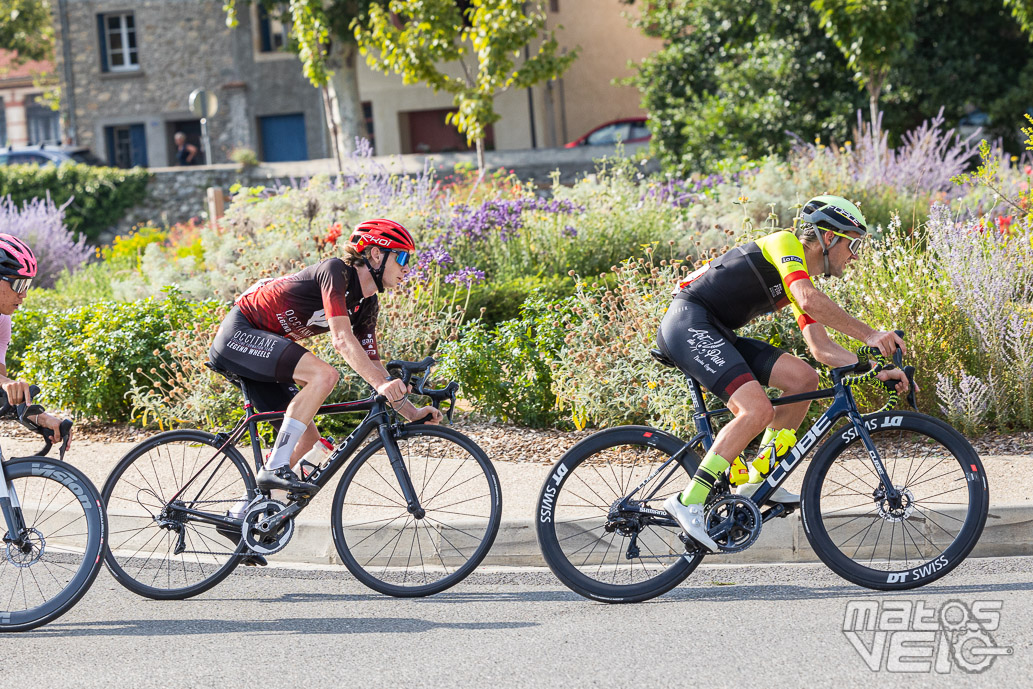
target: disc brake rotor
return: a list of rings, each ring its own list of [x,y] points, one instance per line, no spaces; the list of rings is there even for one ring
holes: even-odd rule
[[[15,567],[22,568],[29,567],[41,559],[45,551],[46,542],[41,532],[36,529],[28,529],[25,533],[21,543],[8,543],[6,547],[6,557]]]

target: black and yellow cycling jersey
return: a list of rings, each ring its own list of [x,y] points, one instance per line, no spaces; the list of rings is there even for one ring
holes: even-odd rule
[[[810,280],[802,243],[792,232],[781,230],[731,250],[693,272],[679,286],[683,289],[677,297],[701,304],[723,325],[732,330],[740,328],[762,314],[774,312],[790,304],[801,330],[815,321],[803,311],[790,292],[790,284],[801,279]]]

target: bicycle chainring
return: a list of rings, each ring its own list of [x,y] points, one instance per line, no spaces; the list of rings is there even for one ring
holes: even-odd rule
[[[713,502],[707,509],[705,515],[705,522],[708,533],[718,546],[720,553],[739,553],[753,545],[759,537],[763,522],[759,509],[748,497],[729,495]]]
[[[250,507],[243,517],[242,532],[243,541],[251,551],[264,555],[274,554],[283,549],[290,541],[293,535],[295,526],[293,518],[289,518],[275,527],[268,522],[287,507],[284,504],[272,499],[265,499]]]

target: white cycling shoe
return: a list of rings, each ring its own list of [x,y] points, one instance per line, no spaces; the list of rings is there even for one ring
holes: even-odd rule
[[[768,499],[768,502],[778,503],[788,505],[798,505],[801,500],[799,495],[789,492],[780,485]],[[736,490],[736,494],[745,497],[751,497],[759,488],[764,482],[741,484]]]
[[[682,504],[678,494],[668,498],[663,504],[664,509],[676,520],[685,533],[700,545],[711,552],[717,552],[718,546],[707,533],[704,523],[704,505],[695,504],[686,506]]]

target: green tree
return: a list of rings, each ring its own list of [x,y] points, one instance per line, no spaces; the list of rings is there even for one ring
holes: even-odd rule
[[[873,123],[878,119],[879,99],[892,66],[915,41],[913,27],[915,0],[813,0],[811,4],[820,16],[821,26],[846,58],[849,67],[855,71],[854,78],[868,92],[870,113]]]
[[[354,148],[354,142],[357,137],[368,137],[358,89],[357,70],[358,48],[350,26],[353,20],[365,13],[372,0],[254,0],[261,3],[270,13],[279,13],[290,27],[291,48],[298,54],[304,75],[313,85],[321,90],[334,156],[339,169],[344,156]],[[224,8],[227,14],[227,24],[234,28],[237,24],[237,0],[224,0]],[[240,0],[246,4],[252,0]]]
[[[576,57],[577,49],[560,56],[554,32],[544,32],[545,16],[539,3],[529,3],[516,0],[471,0],[461,3],[451,0],[388,0],[385,5],[371,4],[365,20],[356,20],[352,24],[360,50],[373,70],[400,75],[405,84],[425,83],[434,90],[452,93],[457,110],[447,119],[476,146],[479,171],[484,172],[484,139],[486,127],[500,119],[494,107],[494,96],[511,88],[520,89],[560,76]],[[532,42],[540,40],[539,46],[518,65],[521,54]]]
[[[0,0],[0,45],[3,49],[17,52],[17,61],[52,59],[54,37],[49,8],[47,0]]]
[[[863,102],[856,88],[850,83],[846,61],[827,38],[807,0],[758,0],[747,4],[737,0],[688,0],[679,3],[651,2],[644,5],[638,24],[645,33],[664,40],[664,46],[641,63],[635,82],[643,96],[643,107],[648,111],[653,132],[652,149],[667,170],[680,174],[709,169],[725,158],[744,156],[786,153],[793,142],[787,131],[807,138],[846,139],[851,113]]]

